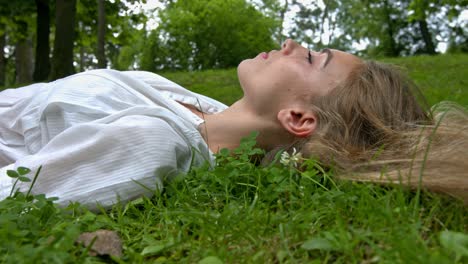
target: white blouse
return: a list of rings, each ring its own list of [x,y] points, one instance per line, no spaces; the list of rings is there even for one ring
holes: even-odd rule
[[[6,169],[15,169],[20,166],[29,168],[33,171],[27,176],[32,179],[38,167],[42,165],[42,170],[33,188],[33,193],[43,193],[50,197],[58,197],[60,205],[66,205],[71,201],[76,201],[92,209],[99,203],[102,207],[109,207],[117,201],[126,202],[142,195],[151,195],[153,190],[162,187],[163,182],[189,170],[192,165],[196,166],[213,159],[208,147],[197,128],[204,121],[179,103],[188,104],[207,114],[217,113],[227,108],[224,104],[202,95],[194,93],[154,73],[138,71],[121,72],[112,70],[92,70],[49,83],[35,84],[21,88],[6,90],[0,93],[0,200],[9,195],[13,181],[6,174]],[[23,192],[28,189],[30,183],[23,183],[18,185]]]

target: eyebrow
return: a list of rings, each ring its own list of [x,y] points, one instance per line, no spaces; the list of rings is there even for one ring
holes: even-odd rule
[[[324,48],[321,52],[323,53],[327,53],[327,57],[322,67],[323,70],[326,67],[333,57],[333,54],[329,48]]]

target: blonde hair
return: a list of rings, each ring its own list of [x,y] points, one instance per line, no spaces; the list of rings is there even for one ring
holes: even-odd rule
[[[427,190],[446,193],[468,202],[468,116],[465,109],[452,103],[441,103],[429,109],[416,85],[397,68],[393,66],[371,61],[365,61],[353,70],[345,81],[326,95],[312,101],[312,107],[318,118],[317,130],[302,146],[303,154],[317,159],[326,166],[330,166],[337,170],[339,178],[360,181],[368,181],[386,184],[403,184],[415,188],[419,186]]]

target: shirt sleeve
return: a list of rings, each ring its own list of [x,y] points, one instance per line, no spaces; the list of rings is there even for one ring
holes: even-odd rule
[[[15,167],[23,166],[31,169],[31,179],[40,165],[42,169],[33,188],[33,193],[44,193],[49,197],[58,197],[60,205],[66,205],[71,201],[77,201],[91,209],[95,208],[97,203],[107,208],[118,201],[126,202],[142,195],[152,195],[152,190],[161,188],[165,178],[172,178],[182,171],[188,171],[192,159],[191,148],[180,133],[164,120],[151,116],[137,115],[122,117],[110,123],[86,123],[73,126],[55,137],[36,154],[24,157],[16,161]],[[20,187],[22,191],[27,190],[29,184]]]

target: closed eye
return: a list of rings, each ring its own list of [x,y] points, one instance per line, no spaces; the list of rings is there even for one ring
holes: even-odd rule
[[[312,64],[312,56],[310,50],[308,52],[308,58],[309,64]]]

